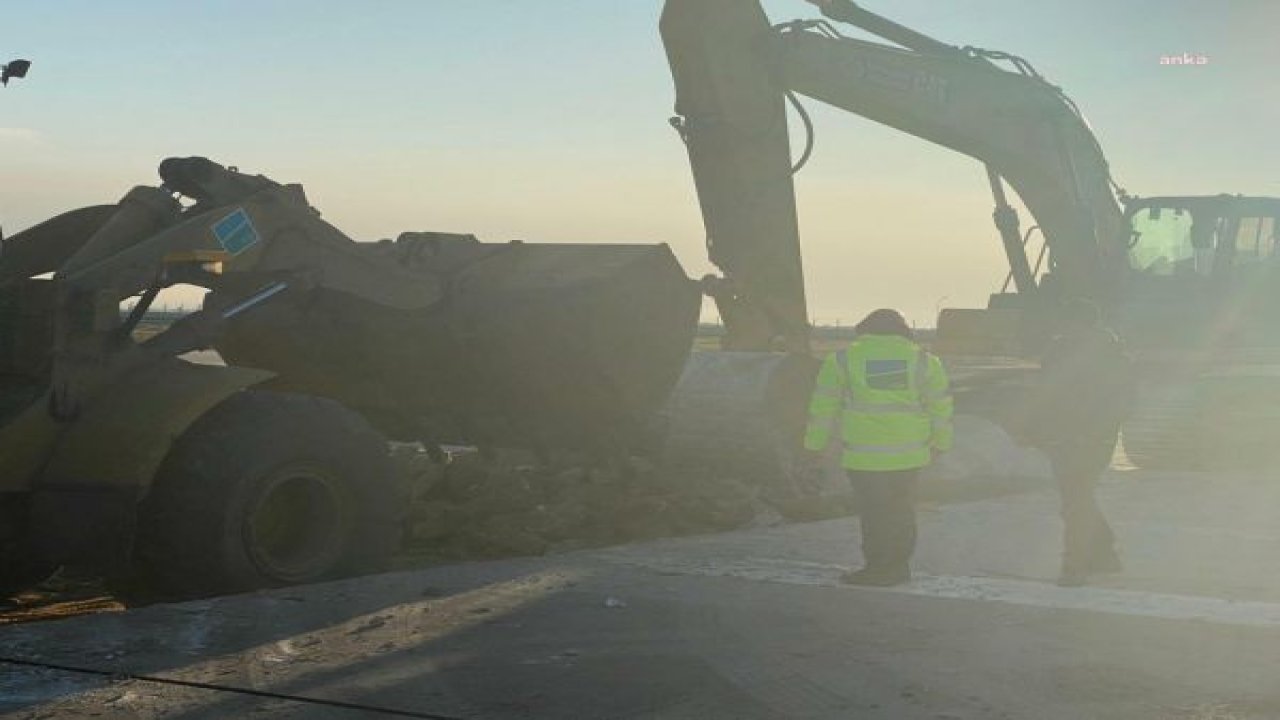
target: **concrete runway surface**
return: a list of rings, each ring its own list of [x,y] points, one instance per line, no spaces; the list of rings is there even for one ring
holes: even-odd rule
[[[1045,718],[1155,718],[1209,720],[1280,718],[1280,480],[1262,475],[1120,471],[1111,472],[1099,493],[1120,537],[1127,571],[1085,588],[1054,587],[1059,539],[1056,497],[1045,489],[975,502],[922,509],[918,577],[907,587],[883,590],[843,587],[836,577],[857,560],[855,520],[836,520],[656,542],[540,558],[459,565],[0,629],[0,655],[39,662],[174,679],[451,718],[715,719],[818,718]],[[27,667],[0,666],[0,713],[7,718],[377,718],[378,712]]]

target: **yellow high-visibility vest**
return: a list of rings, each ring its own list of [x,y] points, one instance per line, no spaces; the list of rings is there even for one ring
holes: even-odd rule
[[[820,369],[809,407],[809,421],[803,443],[808,450],[824,451],[837,427],[843,444],[842,467],[851,470],[885,471],[913,469],[929,465],[933,451],[949,451],[952,441],[951,415],[954,410],[946,373],[940,360],[910,340],[896,335],[861,335],[843,350],[828,356]]]

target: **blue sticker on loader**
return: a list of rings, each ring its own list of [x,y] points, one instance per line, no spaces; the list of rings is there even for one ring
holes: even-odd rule
[[[222,248],[232,255],[237,255],[256,244],[260,241],[260,237],[253,225],[250,218],[244,209],[238,209],[212,226],[213,232]]]

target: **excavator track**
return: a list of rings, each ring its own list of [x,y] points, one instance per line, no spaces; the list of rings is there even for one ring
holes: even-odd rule
[[[1201,461],[1196,419],[1197,395],[1195,385],[1188,383],[1150,384],[1140,387],[1134,409],[1122,430],[1122,442],[1125,453],[1133,464],[1143,469],[1179,470],[1197,467]]]

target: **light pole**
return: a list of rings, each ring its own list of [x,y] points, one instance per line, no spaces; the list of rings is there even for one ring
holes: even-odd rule
[[[21,59],[16,59],[0,66],[0,85],[7,86],[8,82],[11,78],[24,78],[29,70],[31,63],[29,60]]]

